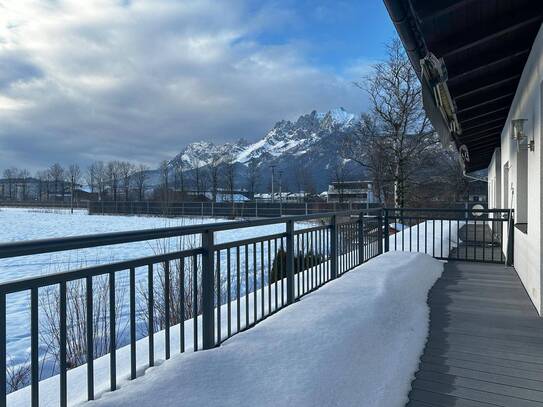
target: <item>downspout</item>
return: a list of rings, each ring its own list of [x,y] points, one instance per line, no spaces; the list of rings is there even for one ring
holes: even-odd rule
[[[412,65],[421,80],[421,73],[420,60],[424,58],[428,53],[427,47],[420,33],[420,29],[412,11],[410,2],[406,0],[384,0],[385,5],[392,21],[399,35],[411,61]]]

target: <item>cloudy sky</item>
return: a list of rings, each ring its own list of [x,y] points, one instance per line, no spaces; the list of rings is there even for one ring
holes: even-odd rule
[[[372,63],[383,56],[383,44],[393,36],[393,30],[381,0],[274,0],[0,0],[0,169],[15,166],[36,170],[55,162],[85,164],[93,160],[123,159],[155,165],[161,160],[170,158],[191,141],[208,140],[219,142],[243,137],[252,140],[259,138],[278,120],[295,118],[314,109],[322,111],[341,106],[356,113],[365,109],[365,96],[351,82],[364,74]]]

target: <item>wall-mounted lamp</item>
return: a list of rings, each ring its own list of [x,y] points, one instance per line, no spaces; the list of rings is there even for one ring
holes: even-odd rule
[[[533,135],[529,141],[524,129],[527,119],[513,119],[511,123],[512,123],[512,139],[517,142],[517,150],[519,151],[522,149],[528,149],[533,152],[535,148],[535,143]]]

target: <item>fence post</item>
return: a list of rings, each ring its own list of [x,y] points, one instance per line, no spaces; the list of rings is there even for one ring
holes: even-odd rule
[[[379,213],[377,217],[377,222],[378,228],[377,232],[378,242],[378,253],[379,255],[383,253],[383,218],[381,213]]]
[[[331,279],[335,279],[337,277],[338,273],[337,267],[338,263],[337,236],[337,218],[334,214],[331,219],[330,241],[331,261]]]
[[[294,221],[290,220],[286,222],[286,272],[287,294],[287,304],[291,304],[295,301],[294,282]]]
[[[387,252],[389,251],[389,218],[388,209],[384,207],[384,251]]]
[[[358,263],[361,264],[364,262],[364,212],[359,212],[358,227]]]
[[[204,350],[213,348],[215,345],[215,338],[214,327],[215,325],[214,316],[214,240],[213,231],[208,230],[202,233],[202,247],[203,251],[202,256],[202,274],[201,278],[202,282],[202,328],[203,348]]]

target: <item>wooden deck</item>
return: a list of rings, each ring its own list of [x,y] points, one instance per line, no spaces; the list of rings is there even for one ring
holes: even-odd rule
[[[431,311],[429,337],[409,397],[408,407],[446,407],[450,406],[479,407],[499,406],[508,407],[522,407],[543,406],[543,321],[536,312],[515,271],[502,265],[459,261],[451,261],[445,264],[444,274],[430,291],[428,301]]]

